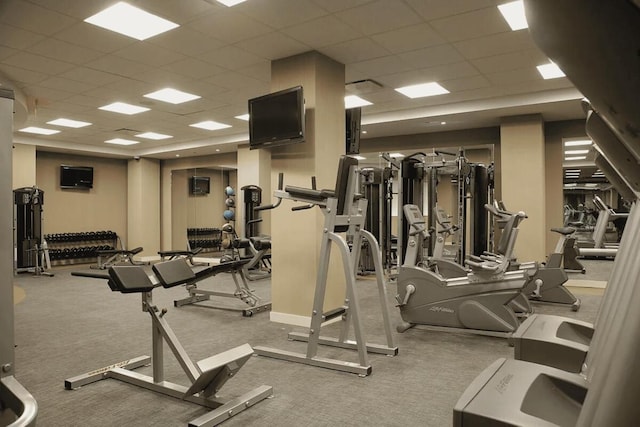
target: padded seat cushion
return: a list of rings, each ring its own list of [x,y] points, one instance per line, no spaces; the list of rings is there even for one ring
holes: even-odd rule
[[[126,265],[122,266],[112,266],[108,271],[110,277],[108,283],[110,287],[113,291],[118,291],[122,293],[131,293],[150,292],[157,285],[154,285],[144,269],[139,266],[131,266]]]
[[[192,281],[197,277],[184,258],[179,258],[154,264],[152,268],[160,283],[163,287],[168,288],[187,283]]]

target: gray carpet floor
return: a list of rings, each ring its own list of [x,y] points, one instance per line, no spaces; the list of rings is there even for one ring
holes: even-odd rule
[[[72,267],[54,269],[55,277],[36,277],[26,274],[16,277],[15,284],[26,296],[15,306],[16,326],[16,377],[37,399],[39,406],[38,425],[43,426],[183,426],[206,411],[197,405],[164,396],[111,379],[69,391],[64,389],[65,379],[130,358],[150,353],[151,340],[149,315],[141,311],[140,295],[112,293],[103,280],[71,276]],[[451,424],[453,406],[468,384],[497,357],[512,357],[513,351],[504,339],[457,333],[437,332],[414,328],[396,336],[400,351],[398,356],[370,355],[373,374],[366,377],[261,357],[252,357],[240,372],[222,390],[221,396],[236,396],[264,383],[274,387],[274,397],[261,402],[226,422],[230,426],[333,426],[445,426]],[[210,308],[211,301],[173,309],[173,301],[187,296],[184,287],[154,291],[156,305],[170,309],[166,317],[192,359],[196,361],[245,343],[305,352],[305,344],[286,340],[287,332],[304,329],[271,322],[265,312],[246,319],[236,312]],[[382,343],[385,337],[380,322],[375,281],[363,277],[358,282],[368,341]],[[574,290],[583,301],[577,314],[562,306],[536,305],[537,312],[558,314],[589,321],[594,320],[602,296],[583,293],[579,288]],[[587,261],[587,275],[570,275],[576,279],[607,280],[612,262]],[[165,353],[165,375],[167,380],[186,385],[188,381],[168,349]],[[231,276],[221,275],[204,282],[201,286],[208,289],[232,289]],[[346,350],[321,348],[319,355],[353,361],[356,353]],[[270,282],[264,280],[250,283],[258,294],[268,299]],[[394,325],[402,320],[394,304],[395,285],[390,284],[388,290]],[[337,326],[323,327],[323,335],[336,334]],[[235,299],[220,303],[241,307]],[[146,367],[138,370],[149,375],[151,370]]]

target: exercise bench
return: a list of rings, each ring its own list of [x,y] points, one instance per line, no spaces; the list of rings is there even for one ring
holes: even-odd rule
[[[119,249],[100,250],[96,251],[97,255],[97,265],[90,267],[96,269],[107,269],[117,264],[128,263],[132,265],[148,265],[148,263],[134,261],[133,257],[143,251],[143,247],[137,247],[131,250]]]
[[[211,265],[207,262],[196,262],[194,259],[199,253],[203,251],[202,247],[191,250],[176,250],[162,251],[158,251],[162,261],[171,260],[178,258],[185,258],[191,266],[206,266]]]
[[[108,285],[113,291],[125,294],[138,293],[142,298],[142,309],[150,315],[152,322],[152,357],[142,356],[130,359],[65,380],[65,389],[70,390],[104,379],[111,378],[213,409],[189,422],[188,426],[214,426],[247,409],[260,401],[273,395],[273,390],[271,386],[262,385],[236,398],[226,399],[219,397],[218,393],[225,383],[234,376],[254,353],[249,343],[239,346],[195,363],[191,360],[166,320],[167,309],[159,309],[153,302],[152,293],[155,288],[161,286],[167,288],[179,285],[194,279],[195,275],[184,259],[177,259],[156,264],[152,267],[154,275],[150,277],[141,266],[122,265],[109,267]],[[191,383],[188,387],[169,382],[164,380],[163,351],[165,342],[171,350]],[[153,376],[143,375],[132,370],[151,363]]]

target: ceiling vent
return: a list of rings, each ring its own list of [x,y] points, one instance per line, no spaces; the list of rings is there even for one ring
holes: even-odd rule
[[[366,79],[362,80],[346,83],[345,88],[346,92],[352,94],[359,95],[363,95],[378,91],[384,87],[380,83],[370,79]]]

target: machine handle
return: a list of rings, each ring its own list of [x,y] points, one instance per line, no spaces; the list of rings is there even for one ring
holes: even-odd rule
[[[266,210],[270,210],[276,208],[281,204],[282,200],[281,198],[278,198],[277,202],[275,203],[270,204],[261,206],[254,207],[254,212]],[[278,178],[278,190],[282,190],[283,188],[283,178],[284,174],[280,171]]]

